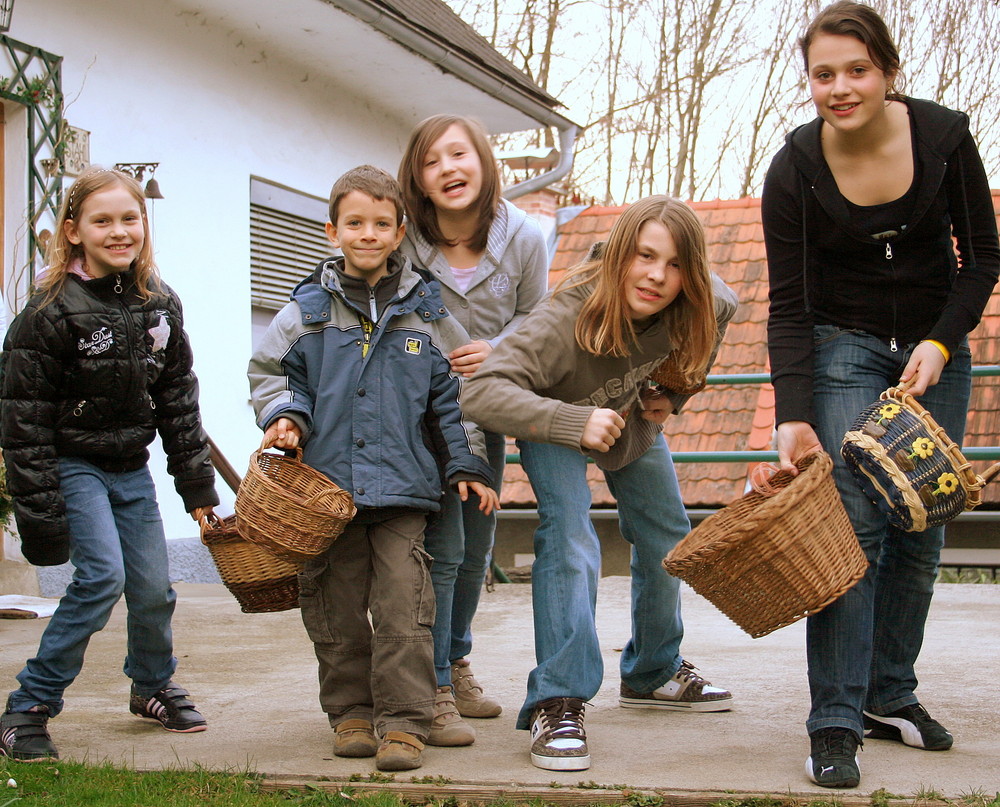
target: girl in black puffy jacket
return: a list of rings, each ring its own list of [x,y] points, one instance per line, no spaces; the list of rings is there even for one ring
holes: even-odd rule
[[[154,262],[142,189],[134,179],[119,171],[92,167],[74,182],[63,203],[49,249],[48,268],[37,284],[38,290],[14,320],[5,338],[0,396],[0,438],[24,556],[35,565],[57,565],[71,559],[76,571],[42,637],[38,651],[17,677],[21,687],[11,693],[0,721],[0,751],[11,758],[30,761],[58,758],[46,722],[62,710],[64,691],[79,673],[90,636],[104,627],[123,592],[128,606],[128,640],[124,671],[132,679],[130,711],[176,732],[203,731],[207,725],[183,690],[170,681],[176,666],[170,625],[176,597],[169,580],[165,538],[149,468],[147,446],[159,433],[178,492],[195,521],[210,514],[218,502],[206,436],[201,425],[191,353],[177,296],[159,280]]]

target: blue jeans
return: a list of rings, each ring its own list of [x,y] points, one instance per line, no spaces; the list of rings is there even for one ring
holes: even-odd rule
[[[60,485],[66,505],[70,534],[70,559],[75,568],[73,578],[43,633],[37,654],[16,677],[21,686],[9,696],[12,711],[26,711],[37,704],[46,704],[53,716],[63,709],[63,693],[80,672],[91,635],[105,627],[113,608],[124,592],[127,605],[127,653],[123,669],[140,695],[152,695],[169,682],[176,667],[172,641],[171,622],[176,596],[169,579],[165,537],[152,479],[147,467],[124,473],[106,472],[79,458],[59,459]]]
[[[528,729],[532,710],[536,703],[552,697],[569,696],[589,700],[598,692],[603,678],[603,664],[595,623],[596,597],[602,550],[589,514],[591,496],[586,477],[587,457],[569,448],[520,440],[521,461],[537,497],[540,522],[534,537],[535,560],[532,569],[532,586],[536,668],[529,674],[526,698],[517,719],[517,728]],[[673,465],[665,439],[661,435],[643,455],[618,471],[604,471],[607,483],[618,504],[621,534],[631,545],[631,636],[620,657],[621,680],[637,691],[648,692],[664,684],[681,667],[679,649],[683,632],[680,609],[679,581],[665,572],[661,561],[690,530]]]
[[[839,452],[843,437],[859,413],[889,387],[897,383],[915,344],[893,353],[883,341],[869,334],[823,325],[815,327],[815,371],[814,400],[819,441],[834,460],[834,479],[860,543],[871,565],[863,578],[834,603],[807,621],[807,654],[812,708],[806,725],[809,732],[838,725],[863,734],[862,709],[884,714],[917,702],[914,663],[919,653],[944,539],[943,526],[912,534],[892,527],[856,483]],[[966,342],[954,352],[939,381],[919,399],[952,439],[962,444],[971,387],[971,356]]]
[[[433,557],[432,574],[437,610],[433,628],[435,668],[438,687],[451,685],[450,664],[470,654],[472,646],[471,624],[477,610],[486,574],[491,562],[496,523],[496,513],[486,516],[480,510],[478,497],[473,494],[463,503],[455,490],[449,489],[443,495],[441,511],[430,519],[425,536],[425,550]],[[496,492],[500,492],[506,460],[505,436],[485,430],[488,459],[496,481]]]

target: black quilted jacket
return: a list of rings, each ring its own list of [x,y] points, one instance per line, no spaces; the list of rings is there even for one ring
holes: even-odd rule
[[[107,471],[121,472],[140,469],[149,459],[147,447],[159,432],[170,472],[187,511],[218,503],[207,440],[200,418],[197,381],[192,370],[192,353],[183,326],[181,304],[167,285],[148,302],[138,297],[129,273],[86,281],[70,274],[60,297],[40,308],[42,295],[35,295],[13,321],[5,339],[0,384],[0,439],[7,468],[7,481],[25,557],[35,565],[56,565],[67,561],[69,532],[59,481],[58,457],[80,457]]]

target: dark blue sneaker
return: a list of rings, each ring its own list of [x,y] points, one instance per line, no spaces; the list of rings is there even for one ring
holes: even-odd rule
[[[949,750],[953,744],[953,736],[938,722],[931,717],[923,706],[918,703],[906,706],[885,715],[879,715],[868,711],[864,712],[865,738],[893,740],[914,747],[937,751]]]
[[[860,782],[860,769],[856,754],[860,741],[855,732],[849,729],[840,727],[832,727],[819,730],[810,734],[811,746],[811,753],[806,762],[806,773],[811,780],[820,786],[834,788],[856,788]]]
[[[206,721],[187,697],[189,693],[170,681],[163,689],[148,697],[137,694],[133,684],[129,707],[131,712],[139,717],[158,721],[166,730],[179,733],[190,733],[204,731],[207,727]]]
[[[0,718],[0,753],[14,760],[29,762],[58,760],[58,753],[47,731],[47,724],[49,717],[48,706],[41,705],[28,712],[13,712],[8,709]]]

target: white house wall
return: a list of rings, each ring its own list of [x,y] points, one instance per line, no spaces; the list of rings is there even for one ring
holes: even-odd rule
[[[237,21],[160,0],[44,0],[16,0],[10,37],[63,57],[62,78],[67,122],[90,132],[90,162],[110,166],[117,162],[160,162],[156,176],[165,199],[150,202],[155,251],[163,277],[181,295],[201,386],[201,404],[207,430],[240,473],[260,438],[249,405],[245,371],[251,344],[251,311],[249,291],[249,191],[251,174],[325,197],[334,178],[353,165],[368,161],[394,172],[410,126],[432,110],[427,97],[437,81],[444,109],[454,109],[471,90],[379,35],[374,40],[361,23],[317,0],[294,0],[280,3],[246,0],[239,7],[319,13],[339,19],[321,48],[334,51],[341,36],[355,42],[363,32],[377,53],[394,48],[394,58],[428,73],[422,101],[397,96],[391,70],[364,71],[362,64],[344,72],[309,64],[302,54],[319,46],[314,40],[300,52],[262,44],[266,34],[237,28]],[[176,496],[159,454],[152,461],[168,537],[188,537],[198,532]],[[17,210],[7,209],[7,232],[16,227]],[[224,504],[231,508],[232,496],[219,479]],[[18,175],[8,149],[7,176]]]

